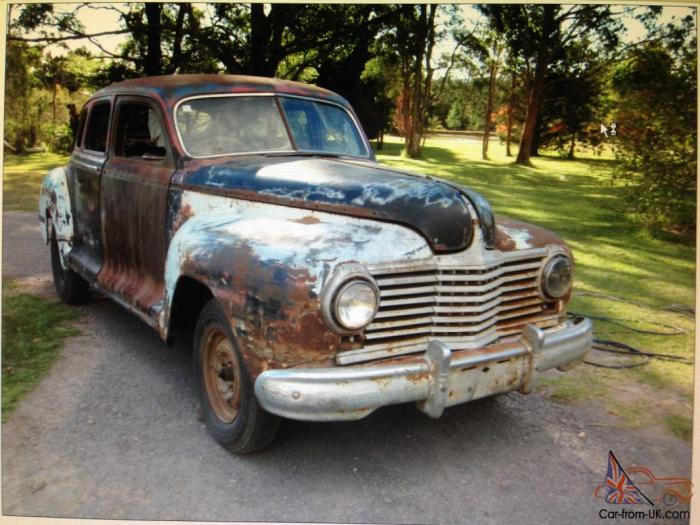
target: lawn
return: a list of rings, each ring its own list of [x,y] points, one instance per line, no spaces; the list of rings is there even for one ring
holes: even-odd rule
[[[3,184],[3,206],[5,210],[37,211],[38,207],[39,193],[41,182],[50,169],[64,165],[67,161],[67,157],[51,153],[38,153],[24,156],[6,155],[4,163]]]
[[[687,330],[684,334],[664,337],[636,333],[602,321],[595,321],[596,336],[602,339],[614,339],[648,351],[693,358],[694,318],[662,309],[671,304],[694,306],[695,246],[653,238],[623,212],[623,197],[619,187],[612,182],[613,159],[589,154],[571,162],[550,154],[535,158],[531,168],[512,165],[512,158],[505,157],[505,148],[495,142],[490,145],[491,161],[481,161],[481,145],[479,141],[448,137],[428,138],[421,161],[401,157],[401,139],[388,136],[384,148],[377,156],[380,163],[446,178],[469,186],[487,196],[497,213],[534,223],[558,232],[573,248],[576,261],[575,294],[570,307],[572,311],[597,317],[613,317],[642,330],[668,330],[652,322],[675,326]],[[689,403],[692,398],[692,366],[653,359],[647,366],[626,370],[610,370],[581,366],[562,378],[555,379],[551,395],[554,399],[571,402],[608,393],[613,398],[618,382],[640,382],[665,394],[677,396],[684,401],[676,413],[667,413],[669,426],[675,431],[690,414]],[[9,156],[5,161],[4,192],[5,209],[36,210],[40,180],[49,169],[65,163],[65,157],[45,153],[23,157]],[[616,301],[610,298],[621,298],[638,304]],[[587,294],[603,294],[605,298]]]
[[[71,324],[79,315],[78,310],[66,306],[59,302],[20,292],[15,284],[4,281],[2,295],[2,421],[4,422],[19,400],[40,381],[58,356],[64,338],[79,333]]]

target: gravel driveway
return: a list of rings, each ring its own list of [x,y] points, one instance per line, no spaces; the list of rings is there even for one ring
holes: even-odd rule
[[[187,345],[165,346],[148,327],[106,299],[97,298],[83,307],[82,335],[69,340],[47,378],[29,394],[2,427],[2,501],[4,514],[87,518],[426,523],[597,523],[601,502],[592,496],[595,486],[603,481],[610,448],[624,465],[644,464],[660,476],[690,476],[690,446],[656,428],[616,428],[600,404],[558,405],[536,394],[527,397],[516,393],[450,408],[440,420],[430,420],[411,405],[385,408],[358,422],[325,424],[285,421],[272,448],[252,456],[234,457],[218,446],[195,417],[197,405]],[[48,249],[42,245],[35,213],[9,212],[3,216],[3,278],[18,279],[32,289],[49,293]]]

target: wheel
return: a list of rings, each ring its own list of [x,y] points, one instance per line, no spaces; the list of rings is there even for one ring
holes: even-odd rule
[[[223,447],[236,454],[246,454],[260,450],[268,446],[273,440],[279,425],[279,418],[263,410],[259,405],[255,395],[253,382],[248,374],[231,332],[230,325],[216,300],[212,298],[202,309],[196,326],[194,342],[194,368],[201,400],[201,414],[209,432]]]
[[[50,248],[51,256],[51,263],[55,290],[62,301],[67,304],[74,305],[80,304],[86,301],[89,296],[89,284],[79,275],[65,266],[59,250],[55,232],[52,232]]]
[[[665,506],[675,506],[678,501],[678,497],[675,493],[671,491],[668,491],[663,493],[662,500]]]

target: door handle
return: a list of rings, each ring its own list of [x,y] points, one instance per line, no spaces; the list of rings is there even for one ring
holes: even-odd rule
[[[101,169],[97,166],[87,164],[80,162],[74,161],[74,164],[78,167],[92,173],[98,173]]]

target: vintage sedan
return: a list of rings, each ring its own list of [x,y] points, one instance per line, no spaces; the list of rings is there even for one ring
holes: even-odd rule
[[[323,421],[359,419],[386,405],[413,402],[430,417],[439,417],[447,406],[510,391],[529,392],[538,374],[553,368],[566,369],[582,359],[592,343],[592,326],[588,319],[567,317],[573,267],[571,251],[559,237],[547,230],[503,217],[495,217],[488,202],[474,191],[447,181],[379,166],[352,107],[341,96],[315,86],[266,78],[217,75],[176,75],[127,80],[98,91],[85,105],[69,165],[50,171],[41,188],[39,214],[44,240],[49,245],[56,292],[69,305],[86,300],[91,287],[109,296],[156,330],[167,343],[178,334],[194,334],[194,367],[201,397],[201,413],[211,434],[230,451],[243,454],[267,446],[275,435],[280,418]]]

